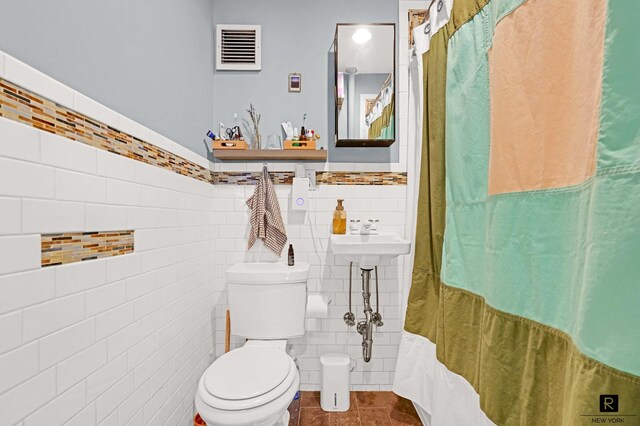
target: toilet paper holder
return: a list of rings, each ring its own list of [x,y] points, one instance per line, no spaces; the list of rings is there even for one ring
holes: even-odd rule
[[[327,318],[329,315],[329,307],[333,300],[325,298],[322,294],[314,293],[307,295],[306,318]]]

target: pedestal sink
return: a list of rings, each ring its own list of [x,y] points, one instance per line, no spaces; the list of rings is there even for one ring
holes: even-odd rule
[[[362,269],[371,269],[375,266],[386,260],[392,259],[400,255],[404,255],[409,254],[411,245],[409,241],[402,239],[397,233],[379,233],[366,235],[358,234],[352,234],[340,235],[332,234],[330,238],[330,246],[333,253],[347,260],[356,264]]]
[[[372,356],[373,344],[373,326],[380,327],[384,324],[379,310],[378,295],[378,280],[377,265],[383,261],[402,255],[410,254],[410,242],[401,238],[396,233],[376,233],[374,234],[361,234],[331,235],[330,240],[330,246],[333,253],[359,266],[361,270],[364,311],[365,318],[357,323],[357,332],[362,335],[363,358],[365,362],[369,362]],[[343,319],[348,326],[356,325],[356,319],[351,309],[352,265],[349,272],[349,311],[344,315]],[[371,308],[370,297],[371,299],[370,282],[372,269],[375,271],[376,303],[376,312]]]

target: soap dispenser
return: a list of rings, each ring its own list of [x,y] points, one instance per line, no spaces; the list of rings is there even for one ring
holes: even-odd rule
[[[333,219],[333,234],[346,234],[346,230],[347,216],[343,206],[343,199],[337,199],[338,204],[334,212]]]

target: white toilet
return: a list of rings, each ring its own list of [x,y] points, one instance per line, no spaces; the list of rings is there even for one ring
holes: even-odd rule
[[[299,373],[293,360],[286,352],[286,339],[300,336],[305,333],[304,326],[309,265],[299,261],[295,266],[290,267],[282,263],[237,263],[227,270],[228,299],[231,316],[231,334],[247,338],[245,345],[221,356],[208,368],[200,379],[195,399],[196,409],[208,426],[254,425],[258,426],[287,425],[289,420],[288,408],[299,387]]]

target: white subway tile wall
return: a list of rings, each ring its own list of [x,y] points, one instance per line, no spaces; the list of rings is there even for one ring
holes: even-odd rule
[[[49,98],[64,106],[71,108],[73,107],[74,90],[24,63],[6,54],[5,63],[4,78],[20,86],[24,87]]]
[[[247,210],[244,201],[251,195],[254,186],[212,185],[156,167],[120,157],[0,117],[0,336],[0,419],[10,425],[93,425],[190,424],[197,381],[216,355],[223,353],[224,321],[227,299],[224,271],[235,262],[278,259],[257,244],[250,252],[246,252]],[[390,390],[402,325],[401,312],[402,258],[380,266],[380,303],[385,325],[374,334],[373,361],[361,362],[361,336],[344,324],[341,317],[348,308],[348,264],[328,251],[329,228],[336,198],[344,198],[349,219],[380,219],[383,229],[403,234],[406,186],[321,186],[310,194],[310,209],[308,213],[290,212],[289,186],[276,187],[290,241],[294,246],[297,260],[311,263],[309,292],[320,292],[332,300],[328,318],[306,320],[307,334],[291,342],[300,367],[302,390],[320,389],[320,354],[344,351],[359,360],[351,377],[353,390]],[[177,154],[215,170],[260,170],[260,163],[210,164],[207,160],[0,52],[0,75],[50,99],[128,131]],[[40,232],[98,231],[135,229],[135,252],[129,255],[45,268],[40,267]],[[316,169],[335,170],[406,171],[406,154],[395,164],[308,164]],[[362,318],[362,301],[358,271],[354,267],[353,312]],[[406,153],[406,117],[400,117],[399,140]],[[293,169],[294,164],[271,165],[272,168]],[[240,338],[233,338],[234,348],[244,343]]]
[[[15,272],[30,270],[39,267],[40,263],[40,238],[39,234],[34,234],[26,235],[20,235],[0,237],[0,275]]]
[[[0,267],[0,424],[49,425],[163,424],[171,418],[174,425],[191,417],[197,380],[211,361],[212,345],[211,312],[214,306],[214,240],[219,225],[214,222],[215,207],[214,186],[129,160],[0,117]],[[128,255],[46,268],[40,267],[40,232],[101,231],[135,228],[136,252]]]
[[[337,198],[344,198],[348,219],[380,219],[382,230],[404,233],[405,186],[345,186],[321,185],[309,194],[309,212],[303,213],[290,210],[291,186],[275,185],[290,243],[294,246],[296,260],[310,263],[309,292],[322,294],[332,300],[328,319],[307,319],[307,335],[291,341],[293,349],[300,362],[301,386],[302,390],[318,390],[320,386],[320,369],[319,356],[325,353],[338,352],[347,353],[356,359],[362,359],[361,337],[354,328],[348,329],[342,318],[348,307],[348,288],[349,264],[331,253],[328,243],[333,212]],[[218,236],[215,240],[216,296],[220,309],[216,310],[217,352],[223,351],[225,321],[224,316],[227,298],[224,271],[235,262],[278,259],[259,242],[247,253],[248,211],[244,202],[253,192],[254,186],[217,185],[214,191],[216,202],[214,219],[219,228]],[[387,390],[391,388],[402,324],[400,312],[402,272],[402,258],[379,266],[380,307],[385,325],[374,332],[373,363],[359,362],[351,376],[352,388],[360,390]],[[352,309],[358,319],[364,318],[359,268],[353,266]],[[242,345],[244,340],[233,338],[233,348]],[[285,248],[279,261],[286,261],[287,250]],[[381,205],[387,206],[382,209],[374,208]]]

